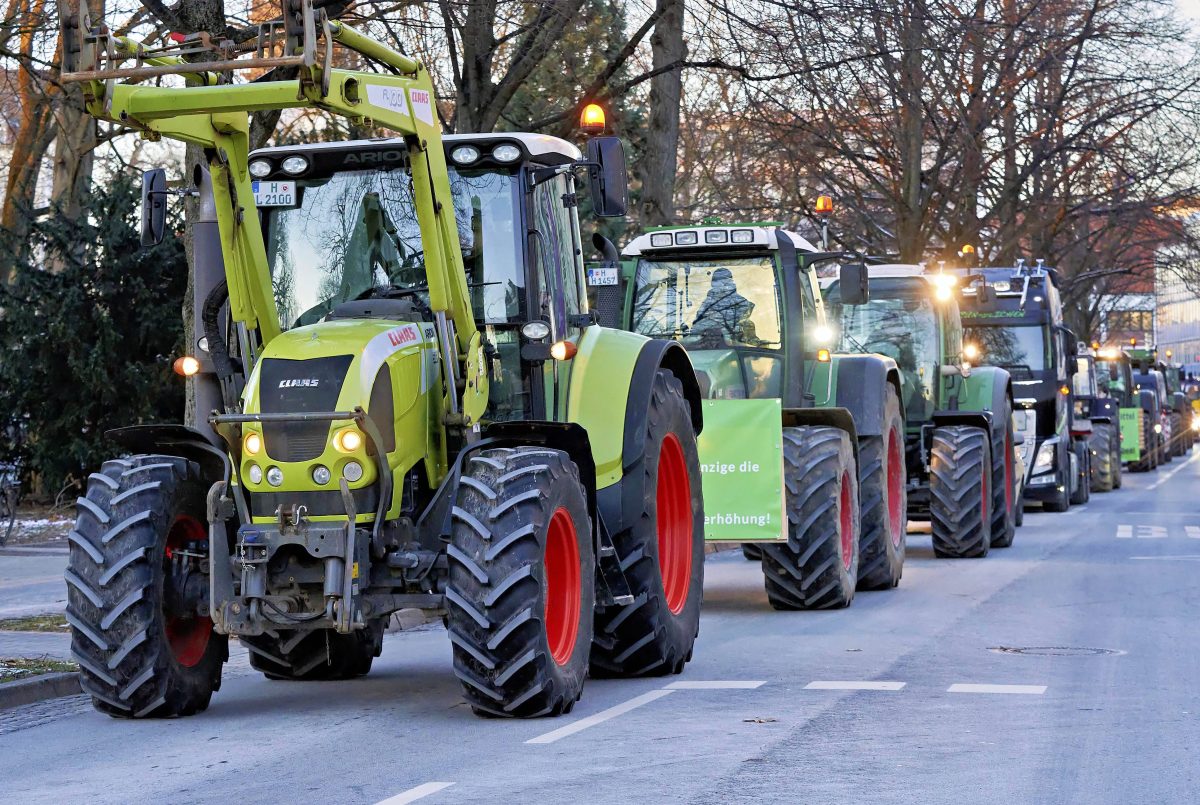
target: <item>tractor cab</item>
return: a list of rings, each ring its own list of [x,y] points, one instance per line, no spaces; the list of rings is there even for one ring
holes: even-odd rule
[[[652,230],[633,239],[623,250],[629,273],[626,308],[629,329],[650,337],[673,339],[688,348],[705,396],[716,399],[781,398],[785,407],[804,408],[807,366],[819,359],[821,349],[828,361],[829,332],[817,280],[808,258],[818,253],[814,246],[799,235],[766,225],[721,225]]]

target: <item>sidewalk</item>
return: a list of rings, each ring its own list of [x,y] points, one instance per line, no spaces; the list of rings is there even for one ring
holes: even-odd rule
[[[28,545],[16,545],[0,548],[0,619],[64,611],[66,604],[66,588],[63,575],[68,559],[68,548],[63,542]]]

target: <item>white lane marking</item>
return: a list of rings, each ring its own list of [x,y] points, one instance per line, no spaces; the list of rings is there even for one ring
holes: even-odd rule
[[[659,689],[644,694],[595,714],[586,717],[560,728],[528,740],[525,744],[549,744],[611,719],[635,709],[672,693],[670,689]]]
[[[1200,539],[1200,526],[1185,526],[1185,531],[1187,538]]]
[[[1169,536],[1167,527],[1154,525],[1136,525],[1122,524],[1117,527],[1116,537],[1119,539],[1129,539],[1135,537],[1139,539],[1163,539]]]
[[[1132,560],[1167,560],[1200,561],[1200,555],[1159,555],[1157,556],[1136,556],[1128,557]]]
[[[886,691],[897,691],[905,687],[906,682],[889,681],[853,680],[851,681],[814,681],[807,684],[804,689],[819,690],[863,690]]]
[[[1167,481],[1177,473],[1189,465],[1197,456],[1193,456],[1177,467],[1167,473],[1152,484],[1147,487],[1148,490],[1156,489]]]
[[[1047,686],[1041,685],[976,684],[969,683],[955,683],[948,687],[947,692],[952,693],[1014,694],[1041,695],[1047,690]]]
[[[1132,538],[1133,534],[1133,530],[1131,525],[1122,524],[1124,525],[1118,525],[1116,538],[1127,539]]]
[[[375,805],[406,805],[455,785],[453,782],[427,782],[381,801]]]
[[[705,681],[699,680],[697,681],[678,681],[665,686],[665,690],[709,690],[732,689],[756,689],[764,685],[766,681],[724,680]]]

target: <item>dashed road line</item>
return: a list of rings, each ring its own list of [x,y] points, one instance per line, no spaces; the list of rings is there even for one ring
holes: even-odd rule
[[[1157,488],[1163,484],[1171,478],[1177,473],[1186,467],[1195,460],[1196,456],[1194,456],[1169,472],[1147,487],[1147,490],[1152,490]]]
[[[898,691],[905,687],[906,683],[897,681],[857,680],[840,681],[818,680],[808,683],[804,688],[808,690],[859,690],[882,691]]]
[[[526,744],[549,744],[570,736],[591,727],[604,722],[675,692],[669,689],[657,689],[641,695],[622,703],[552,731],[525,741]]]
[[[1045,693],[1047,686],[1043,685],[984,684],[964,683],[954,683],[947,688],[947,692],[952,693],[1010,694],[1040,695]]]
[[[1156,560],[1160,561],[1167,560],[1173,561],[1177,560],[1182,561],[1200,561],[1200,554],[1194,554],[1190,555],[1167,555],[1145,556],[1134,556],[1128,557],[1132,560]]]
[[[1185,526],[1185,531],[1187,538],[1200,539],[1200,526]]]
[[[726,680],[705,681],[698,680],[696,681],[678,681],[665,686],[665,690],[713,690],[756,689],[764,685],[766,681]]]
[[[1118,526],[1117,530],[1116,537],[1122,539],[1129,539],[1133,537],[1133,527],[1130,525],[1124,524]]]
[[[406,805],[436,793],[454,785],[454,782],[427,782],[407,790],[377,803],[376,805]]]

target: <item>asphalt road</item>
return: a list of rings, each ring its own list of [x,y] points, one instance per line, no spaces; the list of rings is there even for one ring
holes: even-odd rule
[[[702,631],[693,662],[679,678],[589,682],[575,712],[557,720],[515,721],[476,719],[461,702],[441,627],[390,636],[370,677],[345,683],[284,683],[261,679],[237,653],[208,713],[175,721],[120,722],[92,712],[82,696],[0,713],[0,800],[25,803],[171,801],[398,803],[829,803],[1143,803],[1195,801],[1200,787],[1200,507],[1200,451],[1151,475],[1126,475],[1126,487],[1065,514],[1029,513],[1013,547],[979,560],[934,560],[927,535],[911,533],[905,577],[896,591],[861,594],[847,611],[777,614],[766,603],[759,569],[734,552],[709,557]]]

